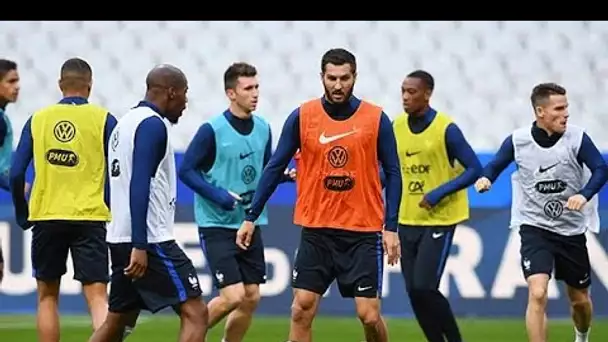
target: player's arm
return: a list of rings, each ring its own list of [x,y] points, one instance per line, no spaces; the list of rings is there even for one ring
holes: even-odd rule
[[[487,178],[491,183],[495,182],[500,175],[514,160],[514,147],[511,134],[504,140],[494,158],[483,168],[481,176]]]
[[[113,130],[117,124],[117,119],[112,114],[108,112],[107,115],[105,124],[104,129],[104,155],[107,162],[109,149],[109,142],[111,134]],[[110,185],[108,169],[106,166],[105,171],[104,196],[104,201],[109,209],[110,205]]]
[[[277,145],[277,149],[271,157],[263,172],[255,192],[251,207],[247,212],[245,220],[250,222],[254,222],[262,212],[265,205],[283,177],[285,169],[296,152],[300,147],[300,126],[299,119],[300,113],[298,108],[291,113],[285,122]]]
[[[382,113],[380,121],[378,140],[377,144],[378,156],[382,169],[379,173],[385,176],[384,184],[386,184],[385,194],[386,200],[386,211],[385,230],[396,232],[397,230],[398,214],[401,200],[402,188],[402,181],[396,140],[391,122],[388,116],[384,113]]]
[[[15,214],[17,222],[22,228],[27,229],[30,225],[27,220],[29,215],[27,202],[26,202],[24,190],[26,171],[33,157],[33,142],[31,130],[31,116],[23,127],[19,142],[13,158],[10,173],[10,189],[15,210]]]
[[[225,210],[233,210],[235,206],[235,199],[228,191],[231,189],[223,189],[212,184],[205,179],[201,172],[208,172],[214,164],[216,156],[216,141],[214,131],[212,127],[208,122],[201,126],[188,146],[181,164],[179,171],[179,177],[182,182],[196,193],[201,196],[215,203]]]
[[[577,157],[578,162],[585,165],[590,169],[592,176],[584,187],[578,193],[582,195],[589,201],[595,194],[597,194],[608,180],[608,166],[602,156],[598,149],[590,137],[585,133],[584,133],[579,151]]]
[[[425,199],[431,206],[435,206],[445,197],[473,185],[480,176],[482,171],[482,166],[477,156],[459,128],[456,124],[452,123],[447,127],[445,134],[447,154],[448,154],[449,162],[453,164],[456,159],[466,170],[455,178],[434,189],[425,195]]]
[[[0,118],[0,146],[1,148],[4,144],[4,140],[6,136],[8,129],[6,121]],[[7,191],[10,191],[10,185],[9,174],[1,173],[0,176],[0,188],[1,188]]]
[[[272,132],[273,131],[269,130],[269,135],[267,143],[265,149],[264,159],[263,163],[263,167],[266,167],[272,155]],[[280,181],[280,183],[288,182],[292,182],[295,180],[293,179],[292,179],[287,171],[285,171]]]
[[[129,199],[131,215],[132,229],[132,241],[133,247],[142,250],[146,249],[148,244],[147,235],[147,218],[150,195],[150,187],[152,178],[154,177],[166,151],[168,138],[166,126],[158,116],[152,116],[142,121],[139,125],[135,133],[132,163],[132,176],[130,182],[130,195]]]

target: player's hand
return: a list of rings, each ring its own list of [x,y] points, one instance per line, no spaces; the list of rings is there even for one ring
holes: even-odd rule
[[[400,257],[400,243],[398,233],[385,230],[383,232],[383,244],[385,254],[388,255],[388,264],[393,265],[397,264]]]
[[[253,222],[249,221],[243,221],[242,225],[237,232],[236,241],[237,246],[245,250],[250,246],[251,241],[254,231],[255,226]]]
[[[428,210],[432,208],[432,206],[428,201],[426,197],[422,197],[424,198],[419,202],[419,207]]]
[[[31,184],[27,182],[26,181],[24,188],[24,196],[28,197],[27,196],[28,194],[31,189]]]
[[[568,198],[568,200],[566,204],[566,208],[570,210],[580,211],[587,202],[587,200],[584,196],[580,194],[576,194]]]
[[[130,258],[130,262],[128,266],[124,270],[124,274],[129,277],[135,279],[143,277],[147,269],[148,261],[147,254],[146,250],[136,248],[132,248]]]
[[[284,175],[289,177],[293,182],[294,180],[295,182],[297,173],[295,168],[289,169],[290,168],[286,168],[284,172]]]
[[[477,192],[482,193],[486,192],[487,191],[491,188],[492,183],[489,179],[485,177],[480,177],[475,183],[475,188]]]

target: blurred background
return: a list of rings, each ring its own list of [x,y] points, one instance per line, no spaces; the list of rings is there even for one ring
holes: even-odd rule
[[[91,101],[101,104],[119,117],[144,96],[146,72],[158,63],[170,63],[182,68],[189,78],[189,104],[184,116],[172,131],[172,141],[178,152],[177,161],[200,125],[229,105],[223,91],[223,73],[232,62],[245,61],[258,67],[261,95],[257,113],[270,121],[276,143],[286,116],[303,101],[323,94],[319,72],[322,54],[329,48],[343,47],[356,54],[359,72],[354,94],[382,106],[391,118],[401,113],[400,85],[406,74],[418,68],[431,72],[436,82],[432,106],[453,116],[485,165],[505,137],[517,127],[530,125],[534,118],[529,98],[533,86],[541,82],[558,82],[567,88],[570,105],[570,122],[584,127],[602,151],[608,151],[608,22],[543,22],[451,21],[437,22],[317,21],[295,22],[277,21],[147,22],[103,21],[35,22],[1,21],[0,30],[1,57],[16,60],[22,81],[19,102],[6,108],[18,141],[23,124],[35,110],[61,99],[57,83],[60,67],[65,59],[76,56],[86,59],[93,68],[94,85]],[[490,193],[480,196],[470,189],[471,219],[459,227],[440,287],[449,298],[471,341],[485,341],[490,333],[494,341],[525,341],[523,321],[527,294],[519,263],[519,236],[508,230],[511,192],[509,177],[512,167],[500,177]],[[255,321],[252,336],[245,341],[285,341],[291,302],[291,267],[300,229],[291,223],[295,191],[292,184],[281,185],[270,200],[270,224],[265,234],[268,275],[258,313],[267,317]],[[0,235],[5,258],[5,278],[0,290],[0,341],[16,339],[18,329],[32,330],[36,305],[35,282],[31,276],[29,244],[32,232],[23,232],[14,224],[12,206],[7,193],[0,194]],[[326,295],[321,308],[322,319],[317,320],[319,341],[357,341],[362,339],[351,301],[341,299],[333,285]],[[383,313],[391,317],[393,340],[423,341],[413,320],[398,266],[385,269]],[[179,184],[176,237],[198,267],[204,293],[213,295],[210,274],[200,250],[192,213],[192,192]],[[87,334],[86,308],[70,266],[63,280],[61,309],[65,316],[66,341],[82,341]],[[593,269],[593,294],[597,316],[608,316],[608,238],[605,233],[587,236]],[[563,286],[551,282],[549,312],[552,318],[570,317]],[[572,340],[572,326],[567,320],[557,323],[555,341]],[[602,227],[608,225],[607,189],[600,196]],[[167,322],[167,339],[173,339],[177,319],[160,317],[158,322]],[[142,324],[142,333],[131,336],[133,341],[143,340],[145,329],[153,330],[165,325]],[[149,341],[164,340],[158,331],[145,337]],[[603,334],[599,326],[594,333]]]

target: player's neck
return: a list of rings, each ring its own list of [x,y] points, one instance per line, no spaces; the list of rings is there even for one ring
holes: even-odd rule
[[[411,116],[417,118],[421,118],[425,116],[429,111],[430,109],[430,105],[427,104],[427,105],[420,110],[416,112],[411,113],[407,113]]]
[[[536,121],[536,124],[537,128],[538,128],[546,133],[548,137],[550,137],[557,133],[555,132],[554,132],[546,127],[545,125],[538,121]]]
[[[5,111],[6,108],[9,102],[8,100],[4,99],[0,99],[0,110]]]
[[[74,91],[67,91],[62,93],[63,97],[63,98],[78,97],[88,99],[88,94],[82,93],[84,92]]]
[[[232,104],[231,104],[229,108],[229,110],[233,116],[234,116],[240,119],[247,119],[251,118],[252,114],[252,112],[246,111],[239,107],[239,106]]]

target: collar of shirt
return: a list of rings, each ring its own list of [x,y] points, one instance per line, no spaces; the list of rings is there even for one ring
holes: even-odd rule
[[[152,103],[148,101],[142,100],[144,101],[140,101],[134,108],[143,107],[147,107],[151,109],[158,114],[163,117],[165,117],[165,116],[160,110],[157,106]]]
[[[536,120],[532,125],[532,130],[531,128],[532,135],[535,141],[540,145],[544,147],[550,147],[554,145],[564,134],[558,133],[554,133],[553,135],[549,136],[547,132],[543,129],[537,126]]]
[[[59,102],[59,104],[66,104],[79,105],[88,104],[88,100],[86,98],[75,96],[71,97],[66,97],[62,98]]]

